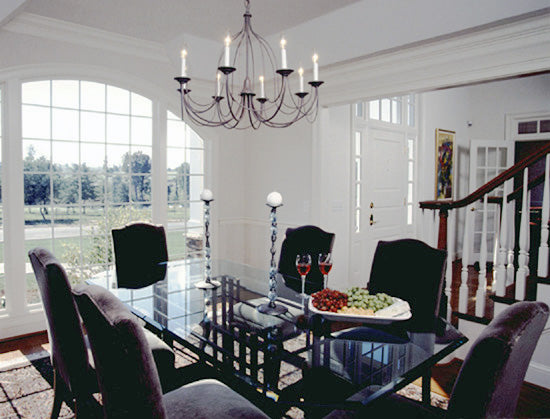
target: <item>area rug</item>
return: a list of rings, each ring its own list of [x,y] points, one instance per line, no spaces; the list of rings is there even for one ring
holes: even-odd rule
[[[51,364],[47,352],[43,352],[41,357],[35,356],[30,359],[23,357],[18,358],[0,368],[0,418],[31,418],[35,419],[48,418],[50,413],[53,400],[53,377]],[[180,367],[189,365],[195,362],[197,358],[192,354],[181,350],[177,351],[176,366]],[[397,393],[416,400],[421,400],[421,387],[411,384]],[[283,379],[289,383],[295,382],[301,374],[289,365],[283,365],[280,372],[284,375]],[[442,396],[432,393],[432,405],[446,409],[448,400]],[[285,417],[296,419],[305,417],[301,409],[293,408],[286,413]],[[74,412],[63,402],[60,419],[74,418]]]

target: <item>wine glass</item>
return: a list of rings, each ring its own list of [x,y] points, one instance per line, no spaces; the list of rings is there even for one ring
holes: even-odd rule
[[[297,270],[301,277],[302,293],[301,292],[302,300],[302,304],[303,306],[306,297],[305,288],[305,279],[310,270],[312,260],[310,254],[298,254],[296,258],[296,266]]]
[[[323,288],[327,288],[328,274],[330,271],[332,267],[332,257],[331,253],[320,253],[318,257],[318,263],[320,271],[323,275],[324,280],[324,284]]]

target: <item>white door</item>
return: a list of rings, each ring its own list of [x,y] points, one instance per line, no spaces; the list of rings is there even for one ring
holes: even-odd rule
[[[474,191],[488,182],[510,167],[514,164],[514,143],[510,141],[494,140],[471,140],[470,145],[470,161],[469,184],[470,193]],[[489,204],[487,214],[487,247],[488,251],[487,260],[493,260],[494,254],[494,246],[499,217],[499,206],[496,204]],[[473,238],[472,261],[479,261],[479,256],[481,241],[483,213],[483,203],[478,201],[475,205],[475,214],[473,228]],[[503,193],[503,186],[499,186],[490,196],[497,196],[501,197]]]
[[[379,240],[391,240],[406,237],[408,228],[406,200],[407,194],[407,172],[406,133],[383,129],[363,127],[358,129],[362,143],[362,148],[360,165],[362,174],[361,181],[355,184],[355,195],[360,194],[359,207],[356,203],[355,217],[360,217],[352,234],[352,285],[361,286],[366,286],[369,276],[374,253]]]

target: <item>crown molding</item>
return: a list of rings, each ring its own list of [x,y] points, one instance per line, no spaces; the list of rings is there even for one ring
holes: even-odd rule
[[[419,92],[513,77],[520,75],[550,71],[550,7],[523,18],[483,27],[467,32],[465,31],[344,62],[327,66],[321,69],[322,75],[326,83],[321,89],[320,99],[323,106],[329,106],[385,96],[400,95],[412,92]]]
[[[168,64],[170,61],[163,45],[159,43],[135,38],[57,19],[50,18],[30,13],[23,12],[1,28],[7,31],[58,41],[94,48],[111,51],[122,54],[144,58]]]

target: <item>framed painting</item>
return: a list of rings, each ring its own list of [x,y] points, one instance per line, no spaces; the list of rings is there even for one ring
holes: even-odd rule
[[[455,159],[455,132],[442,129],[436,129],[436,173],[435,196],[435,200],[452,200],[454,196]]]

